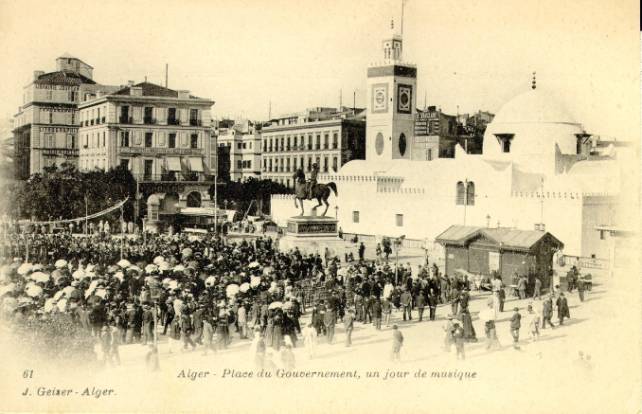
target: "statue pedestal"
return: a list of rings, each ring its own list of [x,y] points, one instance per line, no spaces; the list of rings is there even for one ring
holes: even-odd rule
[[[338,237],[338,220],[330,217],[312,216],[296,216],[288,219],[286,235],[279,240],[279,250],[285,252],[297,247],[302,254],[319,254],[323,257],[326,246],[332,255],[338,255],[343,254],[345,244],[343,240]]]

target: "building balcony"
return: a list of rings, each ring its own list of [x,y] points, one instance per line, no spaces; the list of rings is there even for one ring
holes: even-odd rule
[[[156,124],[156,119],[151,117],[144,117],[143,122],[143,123],[148,125],[152,125]]]
[[[132,173],[133,177],[140,183],[199,183],[206,184],[214,181],[214,176],[196,172],[181,173],[177,172],[164,172],[166,173],[156,174]]]
[[[190,119],[189,121],[189,125],[192,126],[202,126],[202,121],[198,119]]]
[[[171,155],[191,155],[196,156],[203,155],[204,153],[203,149],[193,148],[175,148],[153,147],[141,147],[121,146],[119,149],[120,153],[124,155],[146,155],[150,156]]]
[[[119,123],[122,124],[133,124],[133,117],[121,116],[119,118]]]
[[[176,119],[168,118],[167,120],[167,124],[170,125],[180,125],[180,120]]]

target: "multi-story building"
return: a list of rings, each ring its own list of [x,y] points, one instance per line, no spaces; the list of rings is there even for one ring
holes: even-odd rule
[[[32,174],[42,172],[44,167],[66,163],[76,164],[78,159],[78,145],[77,141],[79,124],[78,113],[78,104],[86,93],[98,90],[113,91],[117,88],[99,85],[93,80],[93,67],[77,58],[68,55],[64,55],[56,59],[56,71],[48,73],[41,71],[34,71],[32,82],[24,87],[23,102],[14,118],[14,127],[13,131],[15,146],[14,153],[15,179],[25,180]]]
[[[271,120],[269,125],[263,127],[261,132],[262,148],[262,177],[292,187],[293,183],[292,176],[298,167],[302,167],[306,173],[311,171],[313,162],[318,165],[320,174],[330,174],[338,172],[342,165],[353,159],[365,159],[365,122],[364,111],[345,107],[340,110],[333,108],[312,108],[303,113],[284,116]]]
[[[225,128],[219,127],[219,133],[217,141],[219,147],[225,147],[229,148],[229,162],[230,168],[229,175],[229,179],[233,181],[244,181],[251,177],[260,179],[261,173],[261,124],[256,124],[251,121],[245,120],[236,122],[231,126]]]
[[[439,158],[453,157],[456,143],[457,145],[457,117],[445,114],[439,109],[434,106],[429,106],[424,110],[417,110],[415,117],[414,138],[414,146],[411,152],[411,158],[414,160],[424,160],[428,161]]]
[[[105,170],[120,165],[126,166],[137,180],[142,199],[147,200],[147,216],[149,223],[160,222],[169,222],[181,207],[199,207],[210,200],[208,190],[216,170],[216,146],[211,129],[211,109],[213,101],[190,95],[189,91],[174,90],[147,82],[135,84],[131,81],[128,86],[110,94],[98,93],[79,104],[80,113],[79,150],[79,166],[80,170],[101,169]]]

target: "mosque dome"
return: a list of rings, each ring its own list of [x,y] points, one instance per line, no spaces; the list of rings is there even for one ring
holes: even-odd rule
[[[494,118],[493,123],[562,123],[575,124],[577,123],[563,104],[541,89],[530,89],[530,90],[515,97],[504,105]]]
[[[531,89],[517,96],[505,104],[487,127],[484,136],[482,153],[484,158],[491,160],[514,162],[533,172],[553,171],[560,154],[569,156],[577,154],[577,143],[578,135],[585,133],[582,127],[569,112],[564,105],[547,92],[540,89]]]

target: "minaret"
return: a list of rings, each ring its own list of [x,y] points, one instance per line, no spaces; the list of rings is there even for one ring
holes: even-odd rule
[[[531,86],[532,90],[535,90],[536,88],[536,72],[534,72],[532,73],[533,77],[532,78],[532,82]]]
[[[389,32],[382,42],[383,61],[369,66],[367,73],[367,107],[368,105],[366,132],[366,159],[374,161],[385,161],[393,159],[411,159],[412,145],[414,138],[414,120],[416,108],[416,84],[417,72],[416,65],[402,62],[403,38],[395,29],[394,21],[391,21]]]

